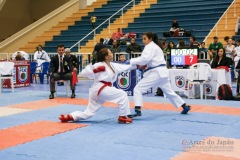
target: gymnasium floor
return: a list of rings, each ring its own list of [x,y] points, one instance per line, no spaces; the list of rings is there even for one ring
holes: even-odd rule
[[[175,109],[166,98],[156,97],[152,95],[144,96],[144,103],[143,116],[134,119],[133,124],[118,124],[117,119],[118,110],[115,103],[105,103],[95,116],[86,121],[74,123],[59,123],[58,116],[62,113],[68,113],[78,110],[84,110],[87,104],[88,96],[88,89],[91,85],[93,81],[82,80],[77,87],[77,95],[75,99],[66,97],[65,86],[58,86],[58,97],[52,100],[48,100],[49,92],[49,84],[33,84],[29,87],[20,88],[16,88],[14,93],[10,93],[10,89],[4,89],[0,97],[0,160],[103,160],[174,160],[235,160],[240,159],[240,107],[239,102],[235,101],[200,100],[196,99],[185,99],[187,103],[191,104],[192,108],[191,112],[185,116],[180,114],[181,109]],[[129,97],[131,104],[133,108],[133,97]]]

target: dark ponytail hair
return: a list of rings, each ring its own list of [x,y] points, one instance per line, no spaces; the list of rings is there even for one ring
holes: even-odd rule
[[[158,45],[159,41],[158,36],[156,33],[150,32],[146,32],[142,34],[145,35],[149,38],[147,39],[151,39],[154,43]]]
[[[97,62],[101,62],[105,61],[105,56],[109,55],[108,54],[108,48],[102,48],[97,54]]]

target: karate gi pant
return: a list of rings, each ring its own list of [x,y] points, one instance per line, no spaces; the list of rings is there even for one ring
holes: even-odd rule
[[[153,72],[153,73],[147,75],[147,76],[140,80],[140,82],[135,86],[134,91],[134,102],[135,106],[139,106],[142,107],[143,105],[143,98],[142,94],[152,87],[159,86],[170,101],[177,109],[185,103],[182,98],[178,95],[172,90],[170,82],[168,77],[162,78],[160,76],[157,72]]]
[[[97,93],[99,89],[102,85],[101,83],[101,86],[100,86],[94,87],[90,89],[90,93],[88,105],[85,111],[76,111],[71,113],[72,117],[73,117],[74,121],[84,120],[89,118],[95,115],[96,113],[101,107],[104,102],[113,102],[118,104],[118,108],[119,116],[126,116],[130,114],[130,108],[129,101],[127,95],[127,93],[122,90],[118,89],[114,87],[110,87],[108,86],[103,89],[97,97]]]

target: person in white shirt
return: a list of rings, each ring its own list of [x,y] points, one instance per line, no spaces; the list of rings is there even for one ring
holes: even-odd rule
[[[143,51],[140,57],[130,59],[130,64],[132,65],[136,65],[141,68],[143,69],[143,77],[140,81],[135,87],[134,90],[134,94],[135,114],[129,115],[129,117],[141,116],[142,115],[141,111],[141,107],[143,107],[143,99],[142,94],[148,92],[146,91],[152,87],[157,86],[158,86],[162,89],[163,93],[167,96],[173,105],[177,108],[182,107],[183,109],[181,113],[182,114],[187,114],[191,107],[185,103],[181,97],[174,92],[171,88],[169,77],[169,72],[166,66],[166,61],[165,61],[163,52],[160,47],[156,44],[158,39],[157,35],[151,32],[148,32],[143,34],[142,39],[143,43],[145,46]]]
[[[89,101],[87,107],[84,111],[76,111],[66,115],[61,114],[59,118],[62,122],[75,121],[84,120],[89,118],[95,115],[98,110],[99,110],[103,103],[108,101],[113,102],[118,104],[118,108],[119,113],[118,122],[121,123],[132,123],[132,119],[127,117],[128,114],[130,114],[130,106],[126,91],[112,87],[113,82],[115,82],[117,78],[118,74],[126,70],[132,69],[136,69],[136,66],[115,63],[111,62],[113,58],[112,52],[107,48],[102,48],[98,53],[97,60],[98,62],[93,65],[89,65],[82,70],[81,76],[89,78],[94,79],[94,83],[89,90]]]
[[[239,78],[237,77],[239,76],[237,70],[236,72],[236,67],[240,59],[240,39],[237,40],[238,42],[237,41],[238,45],[235,49],[236,53],[236,56],[234,58],[235,70],[234,68],[235,75],[235,79]]]
[[[28,53],[27,53],[23,51],[18,51],[14,53],[13,52],[12,59],[12,60],[16,60],[16,56],[19,55],[23,58],[20,60],[29,60],[29,56]]]

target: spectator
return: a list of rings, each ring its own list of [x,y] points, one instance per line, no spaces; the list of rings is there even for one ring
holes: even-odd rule
[[[197,42],[195,36],[191,36],[189,40],[190,40],[189,47],[190,48],[199,48],[199,42]]]
[[[236,24],[235,29],[235,33],[237,36],[240,26],[240,18],[238,18]]]
[[[239,46],[238,45],[236,41],[235,42],[235,38],[232,38],[232,42],[235,47]]]
[[[14,53],[13,52],[12,59],[13,60],[29,60],[29,56],[26,52],[22,51],[18,51]],[[17,59],[16,57],[17,55]]]
[[[231,38],[229,38],[227,42],[227,43],[226,47],[225,45],[226,57],[232,58],[230,59],[233,59],[236,54],[234,53],[236,53],[235,48],[235,46],[234,46]]]
[[[173,41],[169,41],[167,48],[166,47],[163,51],[165,56],[165,58],[167,62],[167,66],[169,69],[170,65],[170,55],[171,49],[175,47],[174,42]]]
[[[142,49],[140,45],[136,43],[134,38],[131,39],[131,44],[129,45],[128,46],[126,50],[126,52],[131,54],[135,52],[142,52]]]
[[[166,42],[166,38],[162,38],[162,40],[159,44],[160,48],[163,50],[167,48],[168,46],[168,44]]]
[[[228,42],[225,48],[226,56],[227,57],[232,60],[230,60],[231,65],[230,63],[231,69],[231,78],[233,82],[235,77],[234,72],[234,67],[235,69],[234,65],[234,61],[233,61],[235,56],[236,56],[235,46],[233,45],[231,37],[230,39],[229,37]]]
[[[224,40],[226,43],[227,44],[230,37],[229,36],[226,36],[225,35]]]
[[[178,31],[179,29],[179,25],[176,19],[173,19],[172,23],[172,27],[170,28],[170,32],[171,36],[173,36],[175,31]]]
[[[230,66],[229,61],[229,59],[230,58],[226,57],[225,49],[224,48],[220,48],[217,50],[217,54],[216,56],[213,60],[213,61],[211,65],[212,68],[216,68],[220,66],[225,66],[229,67]]]
[[[119,61],[121,62],[125,62],[126,60],[126,58],[124,54],[119,54]]]
[[[113,40],[116,40],[124,36],[123,35],[123,34],[120,28],[119,29],[118,27],[117,32],[114,32],[111,37]]]
[[[218,42],[218,37],[216,36],[214,36],[214,42],[211,43],[208,49],[208,53],[210,57],[210,61],[211,60],[215,58],[217,54],[217,50],[220,48],[223,48],[223,44],[220,42]]]
[[[34,53],[34,62],[35,60],[38,64],[38,66],[42,66],[40,65],[44,62],[50,62],[50,59],[47,53],[42,49],[42,45],[38,45],[36,48],[37,51]],[[36,69],[39,73],[41,69],[41,67],[38,67],[38,68]]]
[[[110,48],[112,49],[110,49],[113,54],[114,55],[116,54],[114,53],[120,53],[121,51],[120,45],[118,44],[117,40],[114,40],[113,43],[112,47]],[[116,56],[114,56],[114,57],[115,57]]]
[[[237,55],[240,55],[240,39],[238,39],[237,42],[237,47],[235,49]]]
[[[93,65],[96,61],[96,57],[98,52],[103,48],[108,48],[106,47],[108,46],[103,44],[104,40],[103,38],[100,38],[100,42],[95,45],[94,50],[92,54],[93,56],[92,63]]]
[[[240,60],[237,62],[236,69],[238,69],[238,73],[237,86],[236,90],[237,94],[237,96],[240,96],[239,87],[240,89]]]
[[[25,60],[20,53],[21,52],[18,52],[15,58],[16,61],[23,60]]]
[[[92,15],[90,19],[92,25],[92,29],[95,29],[95,25],[97,17],[93,15]]]
[[[66,57],[69,57],[71,61],[73,67],[73,71],[74,69],[78,75],[79,72],[79,61],[77,57],[75,55],[71,54],[71,52],[70,48],[66,48],[65,51]]]
[[[199,50],[199,59],[207,59],[207,56],[208,50],[209,49],[205,48],[205,42],[201,42],[201,44]]]
[[[72,93],[71,98],[75,98],[75,85],[72,85],[72,65],[70,57],[64,56],[64,45],[59,45],[58,44],[57,49],[58,54],[51,58],[49,71],[50,75],[50,92],[49,99],[53,99],[54,98],[55,88],[55,81],[62,80],[70,80],[70,88],[72,89]]]
[[[238,45],[235,49],[236,53],[236,57],[235,55],[234,59],[235,71],[234,69],[235,73],[235,79],[239,77],[239,75],[237,71],[236,71],[238,63],[239,63],[240,66],[239,60],[240,62],[240,39],[238,39]],[[240,81],[237,82],[240,83]]]
[[[183,39],[179,39],[178,42],[177,48],[181,48],[179,49],[183,48],[186,48],[186,45]]]

